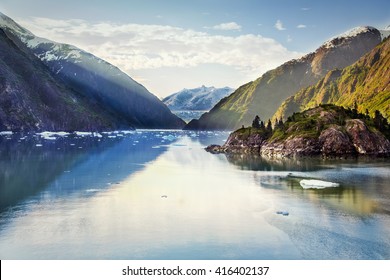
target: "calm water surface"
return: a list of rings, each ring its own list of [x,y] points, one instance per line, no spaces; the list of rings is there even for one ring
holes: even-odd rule
[[[237,156],[213,155],[204,151],[204,147],[212,143],[223,143],[229,134],[225,133],[166,131],[138,131],[87,135],[49,136],[45,138],[39,135],[0,135],[0,259],[390,259],[390,162],[385,160],[338,162],[311,160],[271,162],[263,159]],[[320,190],[303,190],[298,183],[303,178],[314,178],[340,183],[340,188]],[[289,215],[281,215],[276,212],[285,212]]]

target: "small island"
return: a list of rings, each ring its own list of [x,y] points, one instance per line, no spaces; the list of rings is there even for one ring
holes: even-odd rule
[[[244,127],[231,133],[225,144],[221,146],[217,145],[210,145],[205,150],[212,153],[241,154],[250,154],[273,158],[287,158],[320,156],[327,158],[343,158],[356,157],[361,155],[375,157],[390,157],[390,127],[388,121],[379,111],[375,111],[372,118],[369,113],[359,113],[356,108],[352,109],[329,104],[325,104],[299,113],[295,113],[284,122],[279,119],[272,125],[270,120],[266,125],[256,115],[251,127]]]

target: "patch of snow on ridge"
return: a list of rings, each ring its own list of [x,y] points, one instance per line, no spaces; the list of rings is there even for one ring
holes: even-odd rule
[[[376,28],[369,26],[359,26],[361,27],[356,27],[346,32],[332,38],[325,42],[322,46],[322,47],[327,48],[334,48],[339,40],[344,39],[352,38],[364,33],[371,32],[377,30]]]
[[[390,36],[390,26],[389,24],[386,28],[379,30],[381,34],[382,40],[383,40],[388,37]]]

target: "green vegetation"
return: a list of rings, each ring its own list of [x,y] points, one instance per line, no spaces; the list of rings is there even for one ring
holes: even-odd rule
[[[334,105],[332,104],[324,104],[312,109],[307,110],[303,112],[293,114],[287,118],[286,123],[280,120],[276,122],[273,127],[265,126],[263,122],[259,120],[258,116],[255,117],[252,127],[242,128],[234,132],[240,140],[244,140],[255,134],[259,134],[263,139],[267,139],[271,142],[278,141],[282,141],[288,138],[293,138],[297,137],[306,138],[318,138],[322,131],[332,126],[342,127],[351,119],[359,119],[363,121],[371,131],[381,131],[390,140],[390,126],[386,118],[378,111],[374,112],[374,118],[367,114],[359,113],[356,108],[352,109]],[[272,122],[268,121],[268,125]]]
[[[273,119],[279,118],[284,118],[294,112],[306,110],[322,104],[331,103],[340,106],[356,109],[360,113],[369,114],[374,118],[377,110],[386,118],[390,121],[390,91],[389,87],[390,81],[390,39],[388,38],[354,64],[341,70],[335,70],[331,71],[315,85],[306,88],[299,91],[294,95],[285,100],[274,115]]]

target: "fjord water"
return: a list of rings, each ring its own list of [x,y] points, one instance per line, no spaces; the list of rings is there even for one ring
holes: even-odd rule
[[[270,161],[254,157],[215,155],[205,152],[203,148],[212,143],[221,144],[229,134],[219,132],[145,131],[130,131],[91,135],[85,134],[47,137],[32,134],[24,135],[0,135],[0,259],[390,259],[390,162],[386,160],[333,161],[309,160],[292,161],[288,160]],[[298,183],[303,177],[340,183],[340,188],[318,190],[303,190]]]

